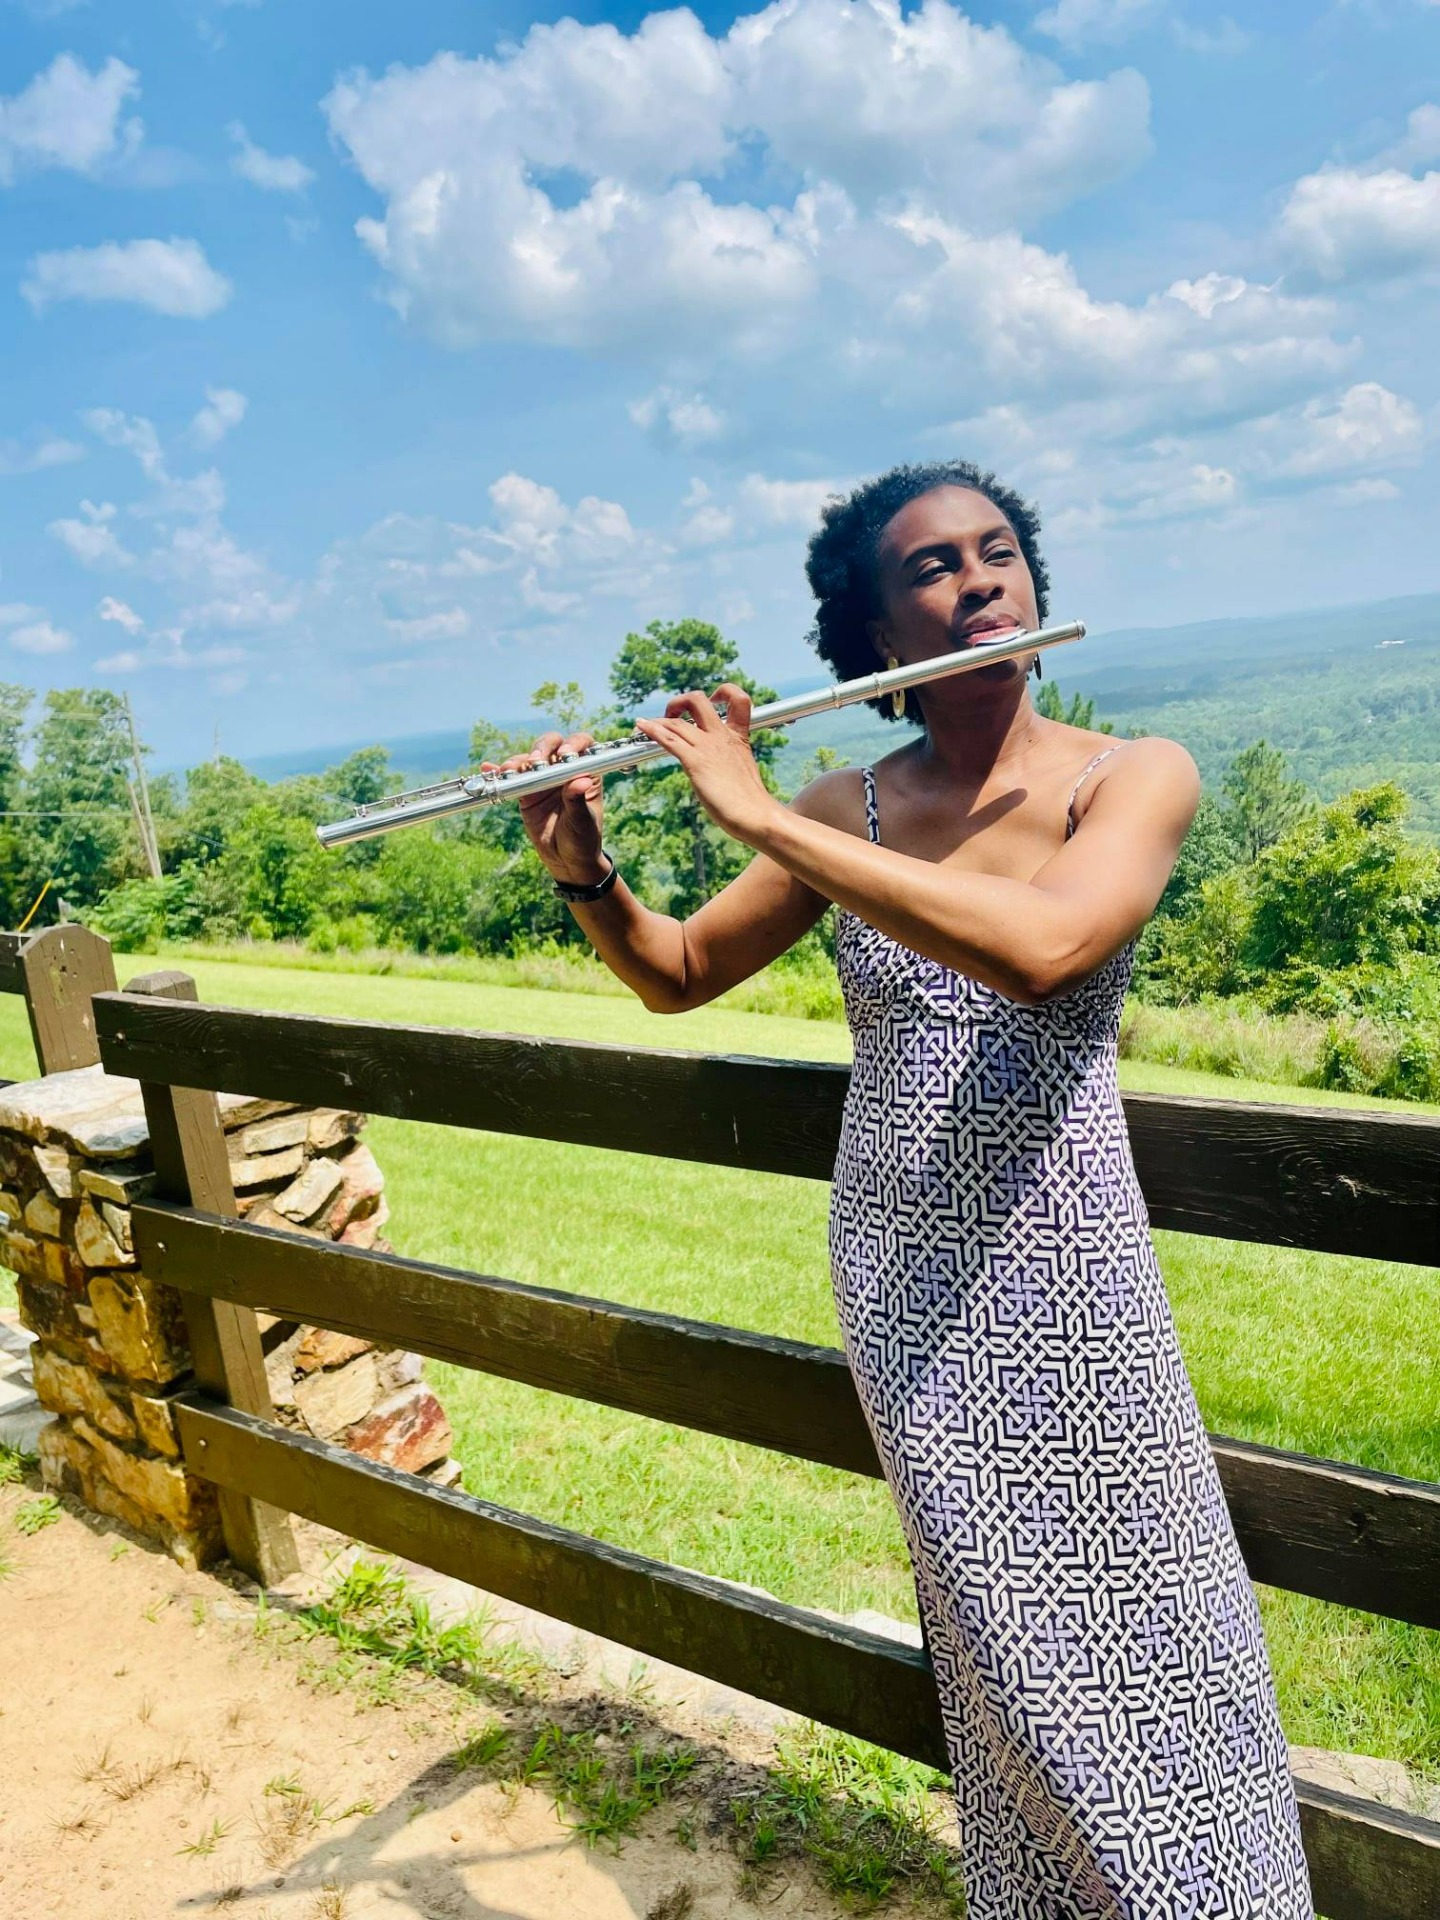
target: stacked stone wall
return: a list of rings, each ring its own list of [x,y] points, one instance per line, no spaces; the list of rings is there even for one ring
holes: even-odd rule
[[[39,1450],[45,1481],[158,1540],[182,1563],[201,1564],[223,1552],[214,1490],[183,1469],[173,1412],[173,1398],[188,1381],[189,1358],[181,1296],[138,1271],[131,1234],[130,1207],[153,1191],[148,1134],[138,1085],[94,1067],[0,1088],[0,1263],[16,1272],[20,1318],[37,1336],[31,1355],[36,1395],[54,1416],[40,1433]],[[454,1483],[449,1426],[415,1355],[261,1314],[262,1343],[278,1422],[382,1461]],[[384,1176],[362,1135],[362,1114],[221,1095],[219,1104],[239,1211],[255,1224],[386,1252]]]

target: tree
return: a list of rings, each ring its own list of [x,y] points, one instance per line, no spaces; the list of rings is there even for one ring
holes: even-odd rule
[[[664,762],[638,769],[629,778],[625,800],[616,812],[617,824],[630,827],[629,840],[640,841],[673,914],[687,915],[737,875],[748,861],[748,853],[711,823],[682,769]],[[756,704],[775,699],[774,691],[755,682],[738,667],[738,651],[713,624],[688,617],[675,622],[651,621],[642,634],[628,633],[611,669],[611,687],[626,725],[631,725],[639,708],[657,692],[709,691],[728,680],[745,689]],[[776,790],[771,764],[782,740],[778,730],[761,729],[751,734],[751,748],[766,787]]]
[[[1261,739],[1237,755],[1230,763],[1222,779],[1223,789],[1235,813],[1248,858],[1252,861],[1313,811],[1315,805],[1304,783],[1289,776],[1286,754]]]
[[[380,744],[357,750],[336,766],[330,768],[322,776],[323,783],[335,797],[354,806],[369,804],[398,789],[399,783],[391,768],[389,750]]]
[[[1440,854],[1410,839],[1403,828],[1408,798],[1392,781],[1350,793],[1306,819],[1264,852],[1255,867],[1255,906],[1247,947],[1248,964],[1256,975],[1337,972],[1365,967],[1393,968],[1409,953],[1437,946],[1436,909],[1440,895]]]
[[[1097,724],[1095,720],[1095,697],[1086,697],[1077,691],[1071,694],[1068,704],[1063,701],[1058,684],[1052,679],[1041,683],[1033,698],[1033,704],[1036,712],[1049,719],[1073,726],[1106,734],[1114,733],[1113,723],[1106,721]]]
[[[24,780],[21,749],[28,712],[33,696],[30,689],[18,684],[0,682],[0,924],[14,928],[29,909],[41,881],[33,880],[34,864],[30,850],[31,835],[26,832],[27,821],[16,813],[23,806]]]
[[[23,806],[34,813],[32,840],[38,885],[50,879],[54,890],[80,906],[95,903],[109,888],[142,869],[128,786],[131,763],[130,737],[123,700],[105,689],[57,689],[45,694],[43,718],[35,734],[33,762],[23,784]]]
[[[574,680],[561,684],[552,680],[544,683],[531,694],[531,705],[535,711],[553,717],[560,730],[567,736],[579,730],[595,731],[592,723],[585,719],[587,704],[582,687]]]

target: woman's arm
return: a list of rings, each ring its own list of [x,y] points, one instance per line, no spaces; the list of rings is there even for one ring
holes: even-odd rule
[[[654,1012],[675,1014],[702,1005],[765,967],[804,935],[821,918],[829,900],[763,854],[757,855],[735,879],[684,921],[646,909],[621,877],[603,899],[590,903],[570,903],[572,913],[603,961]]]
[[[704,695],[677,695],[665,717],[636,723],[680,759],[711,819],[805,884],[922,954],[975,978],[1024,1004],[1039,1004],[1083,982],[1140,930],[1157,904],[1198,804],[1200,788],[1195,764],[1182,745],[1153,737],[1130,742],[1097,787],[1079,829],[1029,881],[961,871],[888,849],[776,802],[761,782],[746,740],[749,704],[743,690],[728,686],[716,690],[728,703],[724,721]]]
[[[678,1012],[702,1004],[759,970],[795,943],[820,918],[829,901],[768,857],[759,856],[728,886],[684,922],[644,907],[620,876],[600,900],[568,904],[601,959],[654,1012]],[[520,798],[518,803],[528,839],[555,879],[587,887],[604,876],[602,782],[596,773],[582,769],[562,784]],[[504,772],[525,770],[593,746],[593,736],[584,731],[567,737],[553,730],[541,736],[530,753],[514,755],[500,767],[483,761],[481,771]],[[826,805],[834,775],[823,775],[789,804],[801,812]],[[745,752],[756,787],[771,800],[746,746]]]

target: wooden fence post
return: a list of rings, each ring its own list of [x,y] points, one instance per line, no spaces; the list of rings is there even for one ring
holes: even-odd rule
[[[81,924],[63,924],[46,928],[20,941],[14,963],[27,1008],[40,1075],[96,1065],[100,1059],[91,1001],[93,993],[116,990],[116,972],[109,942]]]
[[[141,1083],[159,1197],[229,1218],[238,1216],[225,1139],[214,1093],[147,1081]],[[274,1418],[255,1311],[187,1292],[183,1299],[195,1384],[208,1396],[263,1419]],[[268,1588],[297,1570],[299,1561],[289,1516],[279,1509],[220,1488],[218,1492],[226,1550],[232,1562]],[[130,980],[125,992],[186,1001],[199,1000],[194,980],[180,971],[160,971]]]

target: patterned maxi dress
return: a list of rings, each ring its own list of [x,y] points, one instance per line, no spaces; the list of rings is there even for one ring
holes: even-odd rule
[[[949,1751],[971,1920],[1314,1920],[1296,1801],[1257,1604],[1179,1346],[1131,1157],[1115,1072],[1120,1013],[1133,962],[1133,942],[1068,995],[1028,1008],[839,911],[836,960],[855,1051],[829,1211],[832,1279],[847,1358],[907,1537]],[[863,769],[869,839],[880,842],[874,773]]]

